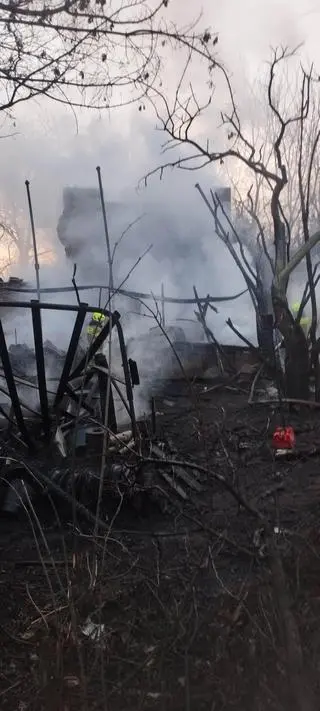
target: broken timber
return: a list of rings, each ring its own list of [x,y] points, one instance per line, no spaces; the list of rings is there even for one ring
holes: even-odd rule
[[[93,371],[92,367],[90,372],[90,363],[98,364],[97,357],[102,368],[96,370],[99,385],[101,412],[101,418],[104,423],[104,411],[108,378],[112,380],[106,359],[103,355],[97,356],[99,350],[112,328],[116,327],[122,360],[127,402],[127,409],[130,417],[133,436],[136,437],[136,422],[133,398],[133,386],[120,319],[120,315],[116,310],[112,313],[105,309],[100,309],[108,318],[107,322],[97,336],[90,345],[78,364],[72,371],[82,329],[86,315],[94,312],[96,308],[89,307],[87,303],[80,303],[76,306],[70,305],[43,303],[35,300],[30,302],[7,302],[0,301],[0,307],[31,310],[35,351],[35,358],[37,373],[37,388],[39,392],[40,413],[33,413],[40,417],[41,427],[46,439],[50,438],[52,414],[59,420],[63,411],[63,402],[66,395],[70,397],[90,413],[90,408],[86,406],[85,401],[81,402],[73,385],[74,381],[80,378],[91,379]],[[67,311],[76,313],[76,318],[55,396],[51,414],[49,407],[46,368],[44,353],[41,312],[46,310],[55,311]],[[22,440],[29,449],[33,449],[35,446],[23,415],[23,410],[28,409],[19,397],[14,373],[8,350],[2,323],[0,318],[0,357],[7,386],[7,395],[11,402],[11,413],[17,425]],[[113,399],[111,381],[111,395],[109,401],[109,416],[108,423],[112,431],[116,432],[117,428]],[[36,388],[36,384],[26,381],[26,385]]]
[[[189,499],[186,489],[181,485],[181,481],[194,491],[199,493],[203,490],[195,475],[195,471],[191,476],[185,469],[180,466],[171,465],[171,475],[165,470],[159,467],[159,474],[175,491],[183,500]],[[166,461],[167,458],[163,451],[156,445],[152,443],[151,447],[151,451],[159,460],[159,464],[161,461]],[[180,482],[176,480],[181,480]]]

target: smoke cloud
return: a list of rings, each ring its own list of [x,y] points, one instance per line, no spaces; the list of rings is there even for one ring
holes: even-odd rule
[[[76,117],[71,110],[49,104],[43,98],[15,110],[15,124],[4,122],[1,134],[15,134],[1,140],[0,197],[2,214],[23,213],[27,225],[28,218],[24,180],[30,180],[36,226],[39,236],[43,230],[52,250],[53,265],[41,267],[40,274],[42,287],[71,284],[72,268],[57,237],[56,228],[62,209],[62,193],[65,186],[97,187],[96,166],[101,166],[107,204],[117,202],[118,210],[107,209],[112,247],[120,241],[115,258],[116,285],[126,280],[124,288],[137,291],[159,293],[163,284],[166,295],[183,298],[193,296],[192,286],[196,286],[200,295],[228,295],[245,289],[244,280],[226,249],[215,233],[212,218],[193,186],[198,180],[205,191],[225,183],[213,166],[196,172],[168,171],[160,182],[158,176],[137,187],[142,177],[162,161],[161,150],[166,137],[155,130],[155,118],[150,109],[139,111],[137,107],[117,110],[104,117],[80,111]],[[320,58],[315,18],[320,10],[320,0],[262,0],[258,3],[253,0],[227,0],[223,3],[207,0],[203,4],[203,23],[219,33],[218,50],[229,68],[241,110],[247,111],[248,84],[254,80],[268,56],[270,46],[305,43],[304,54],[317,62]],[[235,338],[224,322],[230,317],[239,330],[255,341],[255,322],[249,298],[247,293],[236,301],[218,305],[219,314],[209,314],[209,325],[222,343],[234,342]],[[106,251],[102,225],[100,237],[93,239],[97,225],[87,225],[87,245],[78,261],[78,283],[99,282],[103,277],[106,267]],[[57,314],[44,322],[44,336],[63,348],[68,344],[73,317]],[[169,3],[173,19],[189,21],[194,14],[194,2],[176,0]],[[178,319],[195,319],[192,307],[175,307],[167,310],[167,323],[178,323],[187,330],[187,322]],[[13,339],[16,330],[20,341],[30,342],[30,328],[22,314],[7,325]],[[149,330],[150,319],[140,315],[127,321],[128,337]],[[10,272],[34,282],[33,270],[17,264]],[[216,129],[209,116],[199,126],[204,135],[215,135]],[[149,245],[153,247],[126,279],[134,264]],[[200,65],[195,73],[201,92],[201,82],[206,81]],[[45,298],[52,301],[67,300],[64,295]],[[138,222],[121,238],[124,230],[138,218]],[[199,339],[199,332],[194,327],[192,338]],[[92,293],[84,296],[92,301]],[[71,303],[75,297],[71,294],[68,299]]]

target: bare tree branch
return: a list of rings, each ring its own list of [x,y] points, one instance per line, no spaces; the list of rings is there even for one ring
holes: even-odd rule
[[[17,1],[10,3],[0,3],[0,37],[1,47],[0,70],[0,86],[5,97],[2,103],[3,110],[7,110],[19,103],[44,94],[54,100],[68,105],[92,107],[102,109],[144,99],[150,90],[160,86],[164,55],[168,48],[174,52],[182,52],[187,58],[197,56],[207,61],[210,67],[214,62],[214,47],[218,38],[209,31],[201,31],[197,20],[184,27],[179,27],[171,23],[167,0],[161,0],[151,8],[146,0],[129,0],[125,4],[118,0],[54,0],[49,5],[45,0]]]

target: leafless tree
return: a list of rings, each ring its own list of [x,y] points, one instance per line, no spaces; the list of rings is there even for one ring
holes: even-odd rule
[[[1,277],[5,276],[8,271],[13,264],[17,264],[23,269],[34,260],[30,225],[29,218],[25,211],[14,202],[8,203],[2,194],[0,202],[0,246],[2,258],[1,265]],[[38,230],[38,256],[41,262],[48,261],[53,254],[50,237],[45,230]]]
[[[6,244],[10,258],[8,266],[14,263],[18,263],[22,266],[26,266],[29,262],[29,258],[32,245],[30,231],[25,215],[16,207],[12,209],[3,206],[0,212],[1,246],[3,248]]]
[[[295,249],[302,244],[304,231],[301,207],[301,178],[304,192],[308,189],[309,195],[309,221],[311,226],[319,223],[320,195],[318,189],[320,156],[318,139],[320,124],[320,85],[312,66],[307,73],[301,66],[294,76],[288,72],[288,64],[283,62],[279,67],[277,82],[273,89],[274,103],[291,115],[301,116],[301,120],[288,124],[281,145],[281,152],[287,172],[287,182],[281,194],[281,205],[287,221],[291,246]],[[269,207],[272,187],[265,184],[262,176],[245,170],[239,177],[227,168],[226,172],[234,190],[237,213],[241,216],[246,215],[253,221],[257,215],[268,239],[272,234],[272,221]],[[268,168],[275,169],[275,159],[273,147],[277,136],[278,122],[276,114],[271,112],[265,82],[260,79],[251,86],[253,110],[248,129],[251,144],[260,146],[262,161]],[[245,182],[251,185],[249,192],[243,187]],[[305,112],[301,112],[304,103]],[[301,129],[304,135],[301,141]],[[264,120],[261,124],[261,114]]]
[[[170,21],[170,8],[168,0],[149,3],[145,0],[130,0],[124,4],[121,0],[53,0],[49,3],[44,0],[14,0],[10,2],[0,2],[0,87],[3,98],[1,105],[2,110],[10,111],[14,106],[31,98],[44,95],[63,104],[101,109],[142,99],[151,87],[160,85],[163,58],[169,46],[174,50],[195,54],[207,60],[211,66],[213,60],[213,47],[216,40],[209,31],[199,31],[197,22],[181,28]]]
[[[228,74],[224,68],[218,67],[219,73],[223,77],[228,95],[228,108],[220,114],[225,142],[220,151],[208,140],[201,142],[197,128],[197,120],[203,117],[204,110],[210,106],[215,95],[213,85],[206,104],[200,103],[192,86],[186,89],[185,78],[189,64],[186,65],[172,105],[159,90],[153,89],[153,104],[162,128],[169,137],[164,147],[165,152],[179,146],[184,150],[177,158],[164,163],[149,174],[163,171],[167,167],[191,170],[216,162],[221,164],[227,161],[233,161],[242,166],[252,178],[252,187],[246,192],[247,212],[255,227],[257,240],[268,253],[267,245],[272,244],[271,264],[273,273],[271,295],[276,325],[282,335],[286,354],[286,391],[289,396],[306,399],[309,395],[309,351],[307,341],[300,324],[301,312],[296,320],[291,313],[286,296],[289,276],[303,259],[307,260],[309,283],[313,312],[311,338],[315,348],[316,304],[314,294],[311,260],[307,255],[320,239],[319,227],[311,208],[313,193],[317,190],[314,174],[319,141],[319,124],[313,127],[312,142],[307,138],[306,129],[312,105],[310,99],[316,78],[312,67],[308,73],[300,66],[300,97],[298,105],[286,106],[284,97],[277,91],[276,82],[278,73],[289,60],[296,57],[296,53],[283,48],[274,52],[269,67],[266,89],[269,111],[275,126],[274,136],[271,142],[271,150],[265,139],[254,143],[241,120]],[[288,134],[295,137],[296,165],[295,179],[298,190],[301,237],[296,242],[301,245],[296,251],[290,250],[291,228],[283,199],[288,183],[288,168],[283,150],[284,142]],[[272,236],[266,234],[266,225],[262,223],[259,201],[268,206]],[[249,274],[246,279],[251,296],[255,293],[248,281],[253,276]],[[191,154],[187,152],[187,147],[192,148]]]

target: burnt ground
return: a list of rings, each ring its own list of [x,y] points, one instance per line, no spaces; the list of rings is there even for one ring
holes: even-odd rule
[[[33,510],[26,504],[27,515],[0,518],[0,630],[1,634],[0,709],[11,711],[70,711],[76,710],[141,711],[253,711],[319,708],[320,635],[319,628],[320,609],[320,410],[305,408],[285,415],[287,423],[294,425],[298,442],[293,458],[275,459],[271,444],[272,429],[283,421],[271,405],[248,405],[248,384],[204,391],[204,384],[195,385],[191,399],[185,385],[172,383],[156,402],[158,443],[162,440],[173,458],[196,463],[203,491],[190,494],[185,502],[166,488],[157,464],[150,461],[139,467],[138,477],[146,467],[155,487],[128,500],[104,495],[101,518],[109,513],[108,528],[93,542],[89,524],[81,517],[74,531],[70,510],[54,498],[55,515],[41,497],[33,499]],[[51,453],[40,461],[28,461],[48,474],[66,465]],[[74,467],[84,476],[99,452],[90,451],[77,458]],[[133,472],[137,458],[124,454],[125,465]],[[81,493],[83,503],[90,505],[87,487]],[[298,690],[304,689],[302,702]]]

